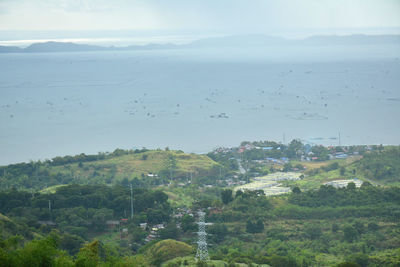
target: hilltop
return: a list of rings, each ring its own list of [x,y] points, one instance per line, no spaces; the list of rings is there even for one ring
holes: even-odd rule
[[[93,155],[88,155],[82,154],[74,156],[57,157],[51,160],[40,162],[21,163],[0,167],[1,176],[0,181],[3,187],[31,188],[42,189],[47,187],[68,184],[128,184],[132,182],[142,186],[168,183],[173,180],[179,180],[214,175],[219,169],[220,164],[211,159],[207,155],[189,154],[180,151],[144,150],[129,151],[118,149],[112,153]]]

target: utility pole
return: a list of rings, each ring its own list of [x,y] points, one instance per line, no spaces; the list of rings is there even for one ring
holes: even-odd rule
[[[130,184],[130,196],[131,210],[131,219],[133,219],[133,191],[132,184]]]
[[[51,200],[49,200],[49,211],[50,221],[52,221],[51,208]]]
[[[339,146],[341,146],[341,136],[340,131],[338,135]]]

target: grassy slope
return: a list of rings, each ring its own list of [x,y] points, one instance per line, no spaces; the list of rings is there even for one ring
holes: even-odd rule
[[[147,151],[147,152],[136,154],[125,155],[104,160],[83,163],[83,167],[79,167],[78,163],[69,164],[61,166],[50,167],[51,172],[67,174],[78,179],[93,178],[95,175],[100,180],[112,177],[110,183],[121,180],[124,178],[132,179],[136,177],[140,179],[143,175],[145,176],[150,173],[156,174],[169,168],[169,158],[172,157],[176,160],[176,167],[174,170],[174,175],[183,175],[189,173],[190,171],[196,173],[206,173],[218,164],[207,156],[206,155],[188,154],[176,151]]]
[[[163,191],[168,195],[169,199],[169,201],[173,207],[190,207],[194,201],[194,199],[192,195],[187,192],[184,188],[175,188],[171,189],[167,188],[163,188]]]
[[[324,183],[329,181],[341,179],[352,179],[356,178],[364,181],[368,181],[374,184],[381,184],[381,182],[374,180],[367,179],[363,173],[363,172],[358,166],[357,162],[363,158],[360,156],[353,156],[346,159],[342,159],[326,161],[322,162],[292,162],[292,166],[298,163],[306,167],[305,178],[299,181],[287,182],[283,184],[290,186],[298,186],[302,189],[315,189]],[[325,171],[321,170],[319,173],[310,175],[310,170],[314,170],[323,167],[327,166],[337,161],[340,167],[345,167],[345,171],[343,175],[340,172],[340,168],[336,169],[337,170]],[[355,170],[355,172],[352,171]]]
[[[39,191],[42,194],[54,194],[58,188],[65,186],[66,185],[54,185],[56,186],[51,186],[46,188]]]

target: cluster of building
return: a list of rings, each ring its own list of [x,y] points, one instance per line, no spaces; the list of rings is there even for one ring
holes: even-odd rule
[[[106,223],[108,229],[118,229],[120,233],[120,238],[126,238],[128,235],[128,229],[127,227],[128,219],[122,218],[124,219],[116,220],[107,220]]]
[[[247,182],[243,180],[235,180],[231,178],[228,179],[225,180],[225,181],[227,185],[228,186],[230,187],[233,186],[243,185]]]
[[[147,235],[145,239],[145,243],[147,243],[157,238],[158,236],[158,231],[159,231],[165,228],[165,225],[163,224],[158,224],[154,225],[149,229],[150,231],[148,235]],[[140,226],[143,230],[147,230],[148,225],[146,224],[148,223],[141,223]]]
[[[174,218],[180,219],[181,218],[185,215],[188,215],[193,217],[194,215],[191,209],[187,208],[177,208],[175,212],[172,216]]]
[[[233,152],[233,148],[219,147],[221,148],[216,148],[213,152],[214,154],[221,153],[227,154],[228,153]]]
[[[285,157],[280,157],[282,158],[278,159],[267,157],[265,160],[266,163],[270,163],[279,165],[283,165],[287,163],[289,163],[289,158]]]

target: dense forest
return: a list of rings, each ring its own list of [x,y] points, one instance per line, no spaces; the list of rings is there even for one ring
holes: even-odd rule
[[[321,186],[320,190],[304,192],[294,189],[293,193],[284,198],[280,197],[266,199],[261,192],[254,193],[236,192],[235,197],[225,206],[221,213],[212,215],[210,219],[218,224],[228,226],[229,233],[220,244],[216,253],[213,257],[245,263],[266,263],[275,266],[323,266],[334,264],[335,259],[355,261],[362,266],[382,266],[386,264],[381,258],[387,251],[399,252],[400,238],[399,232],[400,210],[400,188],[381,188],[367,185],[357,189],[351,182],[347,188],[336,189],[331,186]],[[282,265],[273,265],[272,255],[279,256]],[[400,263],[399,258],[392,262],[393,266]]]
[[[363,159],[357,162],[358,168],[370,179],[381,181],[390,182],[394,183],[399,182],[400,164],[399,165],[400,153],[400,148],[393,147],[382,150],[380,150],[365,154]]]

